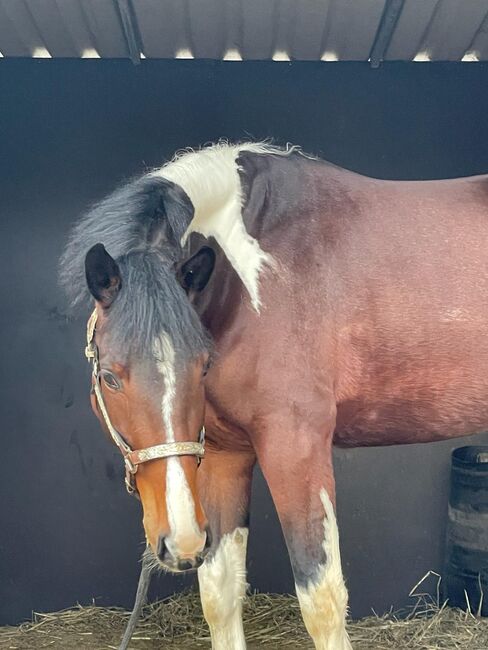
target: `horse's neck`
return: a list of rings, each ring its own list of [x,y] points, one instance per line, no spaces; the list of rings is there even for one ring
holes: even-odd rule
[[[252,305],[258,311],[260,306],[258,280],[263,265],[272,263],[272,257],[260,249],[259,242],[247,233],[242,215],[242,196],[237,161],[241,146],[221,145],[197,152],[190,152],[162,168],[158,173],[165,178],[177,184],[186,192],[194,207],[194,215],[182,239],[183,246],[191,232],[197,232],[207,237],[214,237],[250,294]]]

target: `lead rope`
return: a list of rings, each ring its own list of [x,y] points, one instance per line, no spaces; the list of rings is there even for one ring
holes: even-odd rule
[[[151,564],[151,560],[148,554],[144,553],[142,561],[142,566],[137,588],[134,606],[129,618],[121,643],[118,650],[128,650],[129,644],[135,629],[140,619],[142,610],[147,601],[148,590],[149,588],[152,571]]]

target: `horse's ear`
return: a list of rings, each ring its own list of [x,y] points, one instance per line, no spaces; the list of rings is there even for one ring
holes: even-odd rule
[[[110,256],[102,244],[98,243],[91,248],[86,255],[85,260],[85,271],[88,288],[90,292],[97,302],[105,309],[109,308],[120,291],[122,284],[120,272],[117,264],[114,259]]]
[[[215,265],[215,251],[210,247],[204,247],[182,264],[178,271],[177,276],[180,283],[187,293],[192,291],[199,292],[203,290],[207,284]]]
[[[148,183],[142,186],[144,190],[142,209],[140,216],[146,229],[146,240],[148,245],[156,248],[167,240],[178,248],[182,238],[194,214],[194,208],[188,196],[180,186],[166,179],[160,178],[156,179],[151,178]]]

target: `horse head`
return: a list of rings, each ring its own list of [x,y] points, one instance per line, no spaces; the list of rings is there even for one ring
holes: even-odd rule
[[[175,572],[192,569],[201,565],[211,542],[211,536],[197,490],[197,469],[200,462],[205,399],[204,380],[209,364],[209,342],[191,303],[192,296],[204,288],[212,272],[215,256],[212,249],[204,247],[179,267],[177,272],[162,248],[130,251],[115,261],[100,243],[86,253],[85,266],[87,286],[96,303],[89,345],[94,365],[91,399],[92,408],[102,424],[124,455],[129,486],[140,498],[143,509],[143,521],[148,546],[161,566]]]

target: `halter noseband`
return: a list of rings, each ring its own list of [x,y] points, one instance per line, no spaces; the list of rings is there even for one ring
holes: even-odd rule
[[[112,439],[124,458],[125,468],[125,485],[129,494],[137,494],[137,489],[134,477],[140,464],[157,459],[177,456],[192,455],[196,456],[199,464],[204,453],[205,428],[201,429],[198,442],[177,442],[165,443],[138,450],[134,450],[126,443],[124,439],[112,424],[103,398],[100,383],[100,369],[98,348],[94,340],[97,318],[96,308],[92,313],[87,323],[87,344],[85,350],[85,355],[92,364],[92,380],[94,393],[102,416]]]

